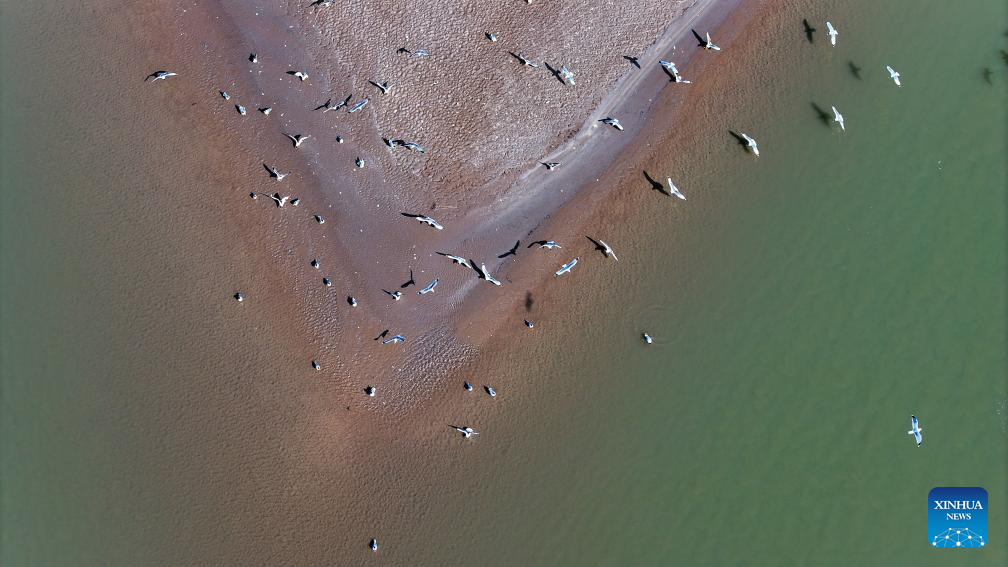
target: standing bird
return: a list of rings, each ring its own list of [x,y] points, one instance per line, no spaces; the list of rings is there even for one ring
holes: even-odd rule
[[[900,73],[896,71],[890,66],[887,65],[886,68],[889,73],[890,77],[898,87],[901,87],[900,77]]]
[[[489,385],[485,385],[484,388],[487,394],[492,397],[496,397],[497,393],[495,389],[491,386]]]
[[[607,117],[599,121],[603,123],[611,126],[618,130],[622,131],[625,129],[617,118]]]
[[[369,541],[369,546],[372,551],[377,551],[378,547],[378,543],[377,539],[373,538]]]
[[[667,177],[667,182],[671,195],[675,196],[682,200],[686,200],[685,196],[681,193],[679,189],[674,185],[670,177]]]
[[[915,439],[917,447],[920,447],[922,443],[922,434],[923,430],[919,426],[918,418],[914,414],[911,417],[911,430],[907,432],[909,435],[913,435]]]
[[[653,338],[647,333],[642,333],[642,339],[646,342],[644,343],[649,344],[649,345],[653,343]]]
[[[580,258],[576,257],[566,264],[563,265],[554,275],[558,277],[566,273],[569,273],[572,269],[577,263]]]
[[[310,135],[306,135],[298,134],[293,135],[288,133],[284,133],[284,136],[288,137],[293,143],[294,147],[298,147],[305,141],[311,137]]]
[[[515,242],[515,244],[511,249],[504,253],[498,256],[499,259],[502,259],[508,256],[514,255],[516,256],[518,249],[520,245],[520,240]]]
[[[836,45],[836,40],[838,35],[838,31],[834,27],[831,22],[827,21],[826,23],[827,29],[827,33],[830,39],[831,45],[834,46]]]
[[[844,119],[842,115],[835,106],[831,106],[834,114],[834,120],[840,127],[842,131],[845,131]]]
[[[444,227],[434,219],[428,216],[424,215],[408,213],[404,212],[400,214],[407,217],[414,218],[420,222],[427,224],[432,227],[438,230],[443,230]]]
[[[148,81],[155,82],[159,80],[165,80],[169,77],[175,76],[179,75],[176,72],[161,70],[152,73],[145,78],[145,82]]]
[[[596,249],[603,253],[607,257],[611,256],[614,260],[618,261],[618,258],[611,247],[608,244],[601,240],[596,240],[589,236],[585,236],[595,245]]]

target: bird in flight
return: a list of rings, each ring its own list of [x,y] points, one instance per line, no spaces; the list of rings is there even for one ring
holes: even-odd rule
[[[712,42],[709,31],[706,34],[706,38],[702,38],[695,30],[691,30],[693,34],[698,40],[698,46],[702,47],[708,50],[720,51],[721,48]]]
[[[393,291],[382,289],[383,292],[392,297],[395,301],[399,301],[402,297],[402,293],[401,292],[397,290]]]
[[[740,133],[741,137],[743,138],[746,143],[747,147],[755,156],[759,157],[759,150],[756,142],[754,138],[745,133]]]
[[[922,434],[923,430],[919,426],[918,418],[914,414],[911,417],[911,430],[907,432],[909,435],[913,435],[916,441],[917,447],[920,447],[922,443]]]
[[[527,66],[533,68],[538,68],[539,64],[534,61],[529,59],[522,55],[515,52],[510,52],[508,53],[518,60],[522,65]]]
[[[608,244],[601,240],[597,240],[589,236],[586,236],[595,246],[597,250],[598,250],[608,257],[611,256],[614,260],[618,261],[618,258],[611,247]]]
[[[516,253],[520,245],[520,240],[515,242],[515,245],[511,249],[504,253],[498,256],[499,259],[505,258],[505,257],[518,254]]]
[[[556,242],[552,240],[541,240],[530,243],[526,248],[530,248],[533,246],[538,245],[543,248],[549,249],[558,248],[562,247]]]
[[[176,72],[161,70],[152,73],[145,78],[145,81],[155,82],[159,80],[164,80],[168,78],[168,77],[177,76]]]
[[[302,71],[287,71],[287,74],[297,77],[302,82],[308,78],[309,76],[306,72]]]
[[[832,47],[836,45],[836,40],[838,35],[838,31],[834,27],[831,22],[827,21],[826,23],[827,29],[827,35],[829,36]]]
[[[407,217],[414,218],[420,222],[427,224],[432,227],[438,230],[443,230],[444,227],[434,219],[428,216],[418,214],[406,213],[404,212],[400,214]]]
[[[348,109],[348,113],[355,113],[360,110],[361,110],[369,103],[369,99],[365,98],[354,105]]]
[[[268,164],[263,164],[266,169],[269,173],[271,177],[275,178],[279,181],[281,181],[289,174],[281,171],[272,166],[266,165]]]
[[[353,95],[350,94],[341,102],[337,104],[333,104],[333,100],[334,99],[330,98],[324,103],[313,110],[322,110],[324,115],[325,111],[326,112],[334,110],[338,110],[348,105]]]
[[[417,292],[420,295],[424,295],[433,292],[438,283],[439,280],[436,278],[430,282],[427,286]]]
[[[574,259],[567,263],[562,266],[554,275],[558,277],[566,273],[569,273],[572,269],[577,263],[580,258],[576,257]]]
[[[295,147],[299,147],[302,143],[311,137],[310,135],[294,134],[294,135],[287,133],[283,134],[290,139]]]
[[[890,77],[899,88],[901,86],[900,77],[901,76],[899,72],[895,71],[892,67],[887,65],[886,68],[889,73]]]
[[[834,114],[834,120],[840,127],[842,131],[845,131],[844,119],[842,115],[835,106],[831,106]]]
[[[389,86],[388,81],[381,83],[374,81],[369,80],[369,83],[379,89],[383,94],[387,94],[389,90]]]
[[[452,260],[452,262],[466,267],[471,269],[475,269],[471,263],[466,258],[442,252],[435,252],[439,255],[445,256]]]
[[[618,130],[623,131],[624,128],[618,119],[611,117],[607,117],[599,121],[603,123],[609,125]]]
[[[479,267],[477,268],[474,261],[470,259],[470,266],[476,271],[479,278],[483,279],[492,284],[497,286],[501,286],[502,284],[499,280],[495,279],[490,273],[485,264],[486,263],[481,263]]]
[[[542,165],[544,165],[548,171],[551,171],[557,167],[561,165],[561,163],[559,162],[542,162]]]
[[[660,60],[659,63],[670,77],[671,82],[686,84],[691,84],[691,81],[683,79],[674,63],[666,60]]]
[[[474,435],[480,434],[472,428],[467,426],[459,426],[449,425],[449,426],[462,434],[465,438],[469,438]]]
[[[388,344],[401,343],[405,341],[406,337],[402,335],[396,335],[392,337],[383,341],[383,344],[388,345]]]
[[[681,192],[674,184],[671,179],[671,177],[667,177],[667,182],[671,195],[675,196],[682,200],[686,200],[685,196]]]

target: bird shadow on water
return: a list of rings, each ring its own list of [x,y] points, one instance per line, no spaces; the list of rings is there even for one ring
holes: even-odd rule
[[[812,102],[811,105],[817,115],[819,119],[824,125],[829,126],[830,122],[830,117],[828,113],[814,102]]]
[[[818,30],[810,25],[807,19],[803,18],[802,22],[804,30],[804,33],[809,43],[813,43],[813,33]]]
[[[645,170],[643,170],[643,175],[650,184],[652,189],[661,193],[668,196],[671,193],[666,192],[663,184],[655,179]]]
[[[848,61],[848,69],[855,79],[861,80],[861,67],[857,66],[853,61]]]

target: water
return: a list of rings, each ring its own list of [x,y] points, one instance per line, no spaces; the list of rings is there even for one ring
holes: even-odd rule
[[[347,462],[313,453],[312,442],[334,433],[304,418],[315,401],[272,368],[302,363],[310,354],[269,351],[268,337],[283,333],[262,316],[236,321],[213,295],[237,282],[260,282],[239,261],[256,242],[191,255],[185,228],[210,226],[215,210],[177,203],[156,189],[170,185],[170,176],[129,169],[140,144],[123,144],[114,135],[145,119],[144,108],[106,95],[84,96],[12,69],[89,63],[64,54],[104,52],[109,69],[133,68],[131,52],[102,50],[100,26],[73,35],[70,22],[89,22],[72,8],[45,50],[31,51],[27,31],[4,29],[3,228],[3,565],[32,564],[361,563],[369,537],[379,537],[382,559],[395,564],[925,564],[949,559],[927,546],[925,499],[932,486],[983,486],[991,495],[990,547],[969,552],[976,563],[1006,563],[1006,485],[1005,279],[1005,69],[996,52],[1005,46],[1004,3],[856,2],[785,2],[749,31],[753,48],[718,53],[735,58],[718,76],[689,73],[711,102],[695,107],[695,127],[673,133],[674,156],[657,143],[647,159],[615,169],[604,181],[627,186],[610,210],[631,227],[596,218],[588,230],[615,245],[620,264],[585,254],[573,278],[549,287],[536,303],[568,306],[569,315],[537,319],[536,333],[482,361],[501,395],[475,398],[469,415],[447,415],[438,398],[423,409],[430,438],[418,443],[404,435],[368,451],[371,462]],[[676,204],[648,190],[639,173],[673,174],[690,201]],[[189,140],[151,140],[144,160],[187,155]],[[849,130],[842,135],[818,121],[811,103],[842,110]],[[734,146],[728,128],[755,134],[764,154],[756,161]],[[469,443],[445,433],[443,422],[463,418],[484,433]],[[184,281],[153,304],[142,287],[168,277]],[[918,450],[906,434],[910,412],[921,416],[926,444]],[[126,181],[110,189],[91,161],[97,157]],[[841,31],[839,47],[830,50],[821,35],[827,15]],[[803,16],[821,29],[813,46],[800,35]],[[886,63],[903,72],[902,90],[887,81]],[[52,15],[24,8],[37,30]],[[227,241],[231,233],[223,227],[199,241]],[[85,150],[73,129],[94,133]],[[148,258],[149,242],[163,243],[156,261]],[[861,81],[850,75],[848,59],[863,68]],[[643,329],[658,339],[648,348],[638,338]],[[993,87],[982,80],[983,65],[994,69]],[[118,110],[105,116],[87,111],[102,105]],[[46,91],[69,106],[36,97]]]

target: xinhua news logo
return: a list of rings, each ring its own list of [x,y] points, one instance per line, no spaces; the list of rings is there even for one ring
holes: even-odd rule
[[[985,489],[978,487],[936,487],[930,491],[928,497],[929,503],[928,526],[930,543],[934,547],[983,547],[987,544],[988,526],[988,494]]]

